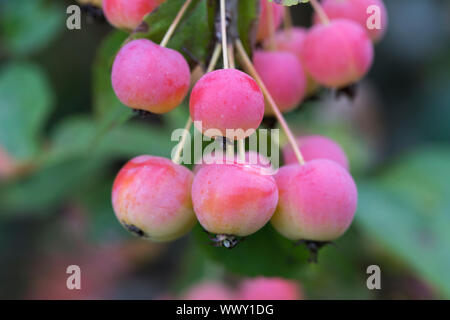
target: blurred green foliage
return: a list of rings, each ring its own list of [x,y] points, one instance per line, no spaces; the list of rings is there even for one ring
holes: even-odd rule
[[[64,23],[64,17],[61,13],[65,9],[60,3],[41,0],[25,0],[21,1],[2,1],[0,4],[0,36],[5,47],[9,54],[14,55],[24,55],[36,52],[42,49],[50,43],[57,35],[63,31],[61,27]]]

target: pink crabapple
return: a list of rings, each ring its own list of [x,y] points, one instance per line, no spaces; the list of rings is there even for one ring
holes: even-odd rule
[[[300,60],[292,53],[284,51],[266,51],[258,50],[254,52],[253,59],[254,66],[281,112],[287,112],[298,106],[304,97],[306,92],[306,77]],[[266,107],[266,114],[272,114],[271,107]]]
[[[375,42],[379,42],[387,30],[388,20],[388,15],[387,10],[382,0],[325,0],[321,2],[323,8],[329,19],[333,20],[336,19],[349,19],[361,25],[367,32],[370,38]],[[371,6],[375,6],[379,8],[380,20],[380,24],[379,28],[369,29],[367,26],[368,21],[373,13],[373,11],[367,11]],[[320,23],[319,19],[316,14],[314,18],[315,23]]]
[[[307,33],[307,29],[300,27],[292,27],[289,29],[280,30],[275,34],[274,38],[276,50],[290,52],[294,54],[299,60],[303,67],[302,55],[304,48],[304,42]],[[303,68],[305,73],[307,83],[305,96],[309,96],[316,92],[318,88],[317,82],[306,72],[305,68]],[[266,39],[263,46],[267,49],[271,48],[270,47],[270,39]]]
[[[368,72],[373,60],[374,52],[373,45],[367,34],[360,25],[350,20],[336,19],[327,24],[318,24],[312,27],[308,33],[305,40],[302,60],[307,71],[318,83],[330,88],[340,88],[348,86],[357,82]]]
[[[182,55],[176,51],[168,48],[162,47],[149,40],[143,39],[139,39],[130,42],[121,48],[114,61],[111,78],[114,91],[121,102],[128,107],[160,114],[165,113],[170,111],[180,104],[185,97],[188,91],[190,83],[190,70],[188,64]]]
[[[259,16],[257,34],[256,39],[259,41],[263,40],[269,37],[271,31],[270,28],[270,20],[269,12],[272,11],[272,20],[274,31],[279,28],[282,22],[284,14],[284,10],[283,6],[274,3],[267,0],[260,0],[260,5],[259,10],[260,14]],[[271,6],[272,10],[269,9],[269,6]]]
[[[133,30],[139,26],[145,16],[151,12],[158,6],[166,0],[103,0],[102,6],[106,18],[110,24],[117,28],[128,30]]]
[[[281,167],[275,177],[279,192],[279,200],[277,208],[271,220],[272,224],[277,231],[288,239],[304,242],[313,254],[310,260],[315,261],[315,255],[321,246],[338,238],[347,230],[353,219],[357,205],[357,190],[354,180],[346,170],[335,162],[328,160],[320,159],[307,162],[303,165],[294,164]]]
[[[256,278],[244,280],[239,289],[238,294],[238,300],[301,300],[303,297],[302,291],[298,283],[294,281],[280,278],[273,278],[260,277]]]
[[[208,232],[217,235],[216,244],[231,248],[237,243],[233,237],[245,237],[261,229],[272,217],[278,201],[278,190],[273,176],[264,173],[265,169],[255,165],[234,163],[235,164],[214,164],[203,166],[196,175],[192,187],[192,198],[194,210],[201,225]],[[227,241],[231,239],[232,245]]]
[[[305,161],[309,161],[317,159],[326,159],[331,160],[337,163],[347,170],[349,170],[349,161],[346,154],[340,146],[334,141],[328,137],[316,135],[309,136],[302,136],[297,138],[297,143]],[[284,164],[293,164],[298,162],[296,157],[290,145],[286,145],[283,149]]]
[[[205,74],[196,84],[191,92],[190,101],[190,115],[196,126],[200,122],[202,132],[208,135],[208,130],[214,129],[219,130],[224,137],[227,129],[234,130],[242,129],[244,132],[238,134],[233,138],[242,139],[252,134],[259,126],[263,118],[264,112],[264,98],[261,90],[253,78],[252,78],[245,73],[235,69],[220,69]]]
[[[191,230],[195,223],[195,215],[192,208],[191,195],[191,187],[193,179],[193,173],[183,166],[175,164],[168,159],[154,156],[143,155],[133,158],[121,169],[114,182],[112,193],[112,202],[115,214],[124,227],[134,234],[156,241],[170,241],[182,236]]]

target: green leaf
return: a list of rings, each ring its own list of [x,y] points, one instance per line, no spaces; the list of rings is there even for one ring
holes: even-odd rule
[[[99,179],[88,185],[82,191],[77,194],[77,198],[88,213],[90,222],[87,231],[87,237],[91,243],[103,243],[120,239],[132,238],[134,236],[127,232],[116,219],[113,211],[111,199],[111,193],[113,182],[112,178],[106,179]]]
[[[183,54],[189,60],[194,59],[199,62],[204,62],[209,54],[208,49],[213,39],[213,25],[210,24],[208,13],[207,1],[201,1],[195,5],[195,6],[190,13],[180,24],[169,42],[169,46]]]
[[[23,54],[31,54],[43,49],[62,31],[66,28],[64,21],[65,10],[60,3],[38,0],[22,0],[20,1],[5,1],[0,4],[0,36],[7,51],[10,55]]]
[[[40,144],[40,132],[50,112],[54,99],[50,85],[44,73],[38,66],[27,63],[15,63],[6,65],[0,69],[0,145],[5,148],[14,157],[18,159],[28,159],[36,155],[39,150]]]
[[[76,157],[54,164],[45,167],[32,176],[26,177],[14,182],[0,187],[0,205],[2,208],[2,216],[9,215],[16,217],[23,214],[31,214],[38,213],[42,215],[50,214],[54,209],[70,196],[76,189],[80,189],[100,172],[102,162],[97,159],[90,159],[87,157]]]
[[[188,59],[193,58],[200,62],[204,61],[208,54],[209,45],[213,39],[213,35],[214,27],[208,10],[207,1],[194,0],[188,8],[169,43],[168,47],[175,49],[184,55]],[[179,10],[184,3],[184,0],[173,0],[166,1],[155,11],[147,16],[144,20],[148,27],[147,31],[133,34],[133,38],[147,38],[157,43],[161,41],[167,30],[177,14]]]
[[[260,0],[240,0],[238,3],[238,18],[237,25],[239,37],[243,44],[247,52],[251,52],[252,48],[253,48],[256,41],[256,36],[259,14],[259,10]]]
[[[370,235],[396,256],[403,260],[413,269],[425,278],[446,297],[450,297],[450,238],[449,230],[450,226],[450,149],[442,147],[433,147],[419,150],[400,159],[393,165],[383,170],[379,176],[368,182],[359,184],[359,209],[356,217],[359,225]]]
[[[230,271],[237,274],[249,276],[271,276],[292,277],[296,275],[307,261],[308,253],[302,246],[295,246],[293,242],[281,236],[269,225],[260,230],[247,238],[231,250],[224,248],[211,246],[211,242],[207,235],[198,224],[194,230],[195,237],[198,244],[206,256],[216,262],[223,265]]]
[[[120,108],[125,108],[125,107],[116,96],[113,90],[111,82],[111,71],[114,58],[127,36],[126,33],[119,31],[114,31],[104,39],[98,50],[94,64],[93,71],[93,99],[94,111],[97,116],[104,116],[109,113],[114,112]]]
[[[41,160],[42,164],[33,175],[21,178],[13,183],[0,186],[0,206],[5,213],[23,213],[32,214],[36,213],[45,214],[77,193],[84,192],[86,183],[92,184],[108,172],[110,163],[115,160],[127,160],[135,156],[143,154],[149,154],[157,156],[169,157],[172,149],[177,143],[170,140],[172,130],[176,124],[171,122],[163,125],[134,122],[123,123],[124,114],[119,114],[122,118],[118,117],[116,125],[110,118],[99,122],[87,117],[70,118],[58,125],[52,134],[51,147],[45,156]]]

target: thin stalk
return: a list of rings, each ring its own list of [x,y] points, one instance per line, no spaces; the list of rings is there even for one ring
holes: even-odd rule
[[[320,3],[316,0],[310,0],[311,5],[318,16],[321,22],[326,25],[330,23],[330,21],[327,15],[323,9]]]
[[[292,16],[291,14],[290,7],[286,6],[284,8],[284,15],[283,22],[285,31],[286,30],[291,30],[293,26]]]
[[[264,84],[247,54],[244,48],[240,39],[236,39],[236,45],[237,51],[242,62],[243,66],[252,77],[253,77],[260,87],[268,103],[280,124],[286,135],[288,140],[292,147],[298,161],[302,166],[305,162],[304,159],[300,151],[293,134],[283,116],[275,102]]]
[[[224,69],[228,69],[229,67],[229,63],[227,47],[227,35],[226,16],[225,11],[226,9],[225,4],[225,0],[220,0],[220,7],[221,27],[222,48],[223,52],[223,65]]]
[[[160,41],[160,46],[165,47],[169,41],[183,16],[186,11],[192,0],[186,0],[185,2],[178,12],[175,18],[169,27],[161,42]]]
[[[275,31],[274,13],[274,9],[272,3],[268,3],[266,8],[267,8],[268,23],[269,33],[269,49],[272,51],[276,50]]]
[[[181,162],[181,154],[186,142],[190,129],[192,125],[192,121],[190,117],[189,116],[185,126],[184,131],[176,150],[174,155],[172,159],[173,163],[178,164],[182,163]]]
[[[172,161],[177,164],[181,164],[181,157],[182,151],[184,147],[193,122],[191,118],[189,116],[188,119],[185,125],[185,129],[175,152]],[[220,55],[221,49],[221,44],[217,43],[215,47],[209,64],[206,73],[211,72],[215,67],[218,61]]]
[[[231,43],[229,44],[228,45],[228,53],[229,67],[234,69],[236,67],[235,65],[234,48],[233,44]]]
[[[243,162],[245,161],[245,139],[240,139],[238,140],[237,141],[238,145],[237,143],[238,156],[240,161]],[[231,43],[229,44],[228,45],[228,52],[229,62],[230,68],[235,68],[234,46],[232,43]]]

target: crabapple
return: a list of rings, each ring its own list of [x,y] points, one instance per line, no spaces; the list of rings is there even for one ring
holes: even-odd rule
[[[125,105],[131,108],[143,110],[155,113],[165,113],[171,110],[180,104],[186,95],[188,91],[190,83],[190,72],[188,64],[182,55],[176,51],[168,48],[162,47],[149,40],[143,39],[139,39],[130,42],[121,48],[114,61],[111,78],[114,91],[121,102]]]
[[[318,83],[328,87],[337,88],[348,86],[360,80],[368,71],[372,63],[374,54],[372,42],[362,27],[358,24],[350,20],[336,19],[327,24],[318,24],[312,27],[306,37],[304,44],[303,58],[302,60],[307,71]]]
[[[349,169],[349,162],[346,154],[336,142],[325,136],[314,135],[310,136],[304,136],[296,138],[297,143],[305,161],[308,161],[316,159],[326,159],[331,160],[339,164],[348,171]],[[283,149],[284,164],[293,164],[298,162],[296,157],[290,145],[286,145]]]
[[[235,139],[242,139],[252,134],[259,126],[262,120],[264,113],[264,98],[261,90],[253,78],[238,70],[234,69],[223,69],[210,72],[205,75],[197,82],[192,91],[190,98],[190,114],[193,121],[197,128],[207,135],[214,136],[215,134],[208,133],[212,129],[219,130],[225,137],[227,128],[235,130],[242,129],[244,132],[239,133],[234,136]],[[201,122],[201,128],[197,126]]]
[[[284,51],[266,51],[258,50],[254,52],[253,61],[255,68],[275,101],[281,112],[289,111],[296,107],[302,100],[305,94],[306,86],[306,78],[300,60],[292,53]],[[271,114],[272,110],[268,107],[265,114]]]
[[[183,300],[233,300],[234,296],[233,292],[225,285],[217,282],[204,282],[196,285],[190,288],[181,298]]]
[[[293,53],[299,60],[303,65],[302,57],[304,40],[306,39],[307,29],[300,27],[291,27],[290,29],[280,30],[276,33],[274,37],[275,45],[276,49],[280,51],[287,51]],[[306,92],[305,96],[308,96],[312,94],[318,89],[318,85],[316,81],[304,70],[306,78],[307,83],[306,88]],[[269,49],[270,47],[270,39],[267,39],[264,43],[264,48]]]
[[[116,216],[125,228],[139,236],[145,237],[157,241],[167,241],[175,239],[187,233],[195,223],[195,215],[192,208],[191,195],[191,187],[193,179],[193,173],[183,166],[175,164],[168,159],[154,156],[143,155],[133,158],[121,169],[114,182],[112,193],[112,203]]]
[[[388,16],[386,8],[382,0],[323,0],[321,3],[323,9],[329,18],[332,20],[339,18],[348,19],[354,21],[362,26],[367,32],[370,38],[375,42],[379,41],[384,35],[387,29],[388,20]],[[367,12],[369,7],[376,6],[380,9],[380,15],[379,20],[380,24],[379,28],[369,29],[368,24],[370,18],[373,13]],[[315,24],[320,22],[317,14],[314,18]]]
[[[103,10],[106,18],[110,24],[117,28],[129,30],[133,30],[139,26],[145,16],[166,0],[103,0]]]
[[[271,25],[270,24],[270,18],[269,13],[272,12],[272,19],[274,31],[281,25],[283,18],[284,14],[284,10],[283,6],[274,3],[267,0],[260,0],[260,8],[259,6],[260,13],[258,23],[257,37],[256,37],[258,41],[262,40],[266,38],[270,35],[271,30],[270,29]],[[272,10],[268,7],[271,6]]]
[[[265,169],[255,165],[236,163],[232,164],[214,164],[203,166],[196,175],[192,187],[192,200],[195,213],[200,223],[206,231],[219,235],[230,235],[242,237],[252,234],[262,228],[271,218],[278,202],[278,190],[273,176],[264,173]]]
[[[335,240],[345,232],[352,222],[357,207],[357,189],[352,177],[343,167],[330,160],[319,159],[310,161],[303,165],[293,164],[280,168],[275,177],[279,191],[279,200],[277,209],[271,220],[272,224],[279,233],[292,240],[302,240],[326,242]]]
[[[303,298],[301,288],[295,281],[278,278],[273,278],[259,277],[252,279],[247,279],[241,284],[238,295],[238,300],[299,300]]]

